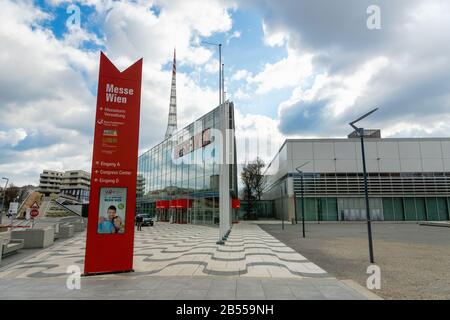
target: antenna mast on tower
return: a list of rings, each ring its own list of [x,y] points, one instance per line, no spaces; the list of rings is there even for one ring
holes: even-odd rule
[[[170,138],[177,128],[177,117],[176,94],[176,49],[174,49],[174,55],[173,62],[172,75],[171,90],[170,99],[170,103],[168,119],[168,124],[165,136],[165,139]]]

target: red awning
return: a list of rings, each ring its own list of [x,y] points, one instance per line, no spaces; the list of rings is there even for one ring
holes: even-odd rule
[[[169,200],[169,207],[172,208],[176,208],[177,206],[177,199],[172,199],[174,200]]]
[[[171,207],[169,208],[182,209],[186,209],[191,207],[192,205],[192,201],[189,199],[173,199],[175,200],[170,200],[169,206]]]
[[[234,199],[232,199],[232,208],[235,209],[241,208],[240,207],[240,199],[236,198]]]
[[[156,208],[159,209],[165,209],[169,208],[169,200],[157,200],[156,203]]]

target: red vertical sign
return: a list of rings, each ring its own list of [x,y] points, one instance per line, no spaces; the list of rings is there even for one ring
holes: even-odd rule
[[[131,271],[133,267],[134,215],[135,208],[140,108],[142,67],[142,58],[124,71],[120,72],[103,53],[101,53],[93,152],[90,196],[84,274],[90,274]]]

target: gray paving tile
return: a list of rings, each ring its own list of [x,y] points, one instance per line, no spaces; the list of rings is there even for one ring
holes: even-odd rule
[[[200,300],[205,299],[206,296],[208,292],[208,290],[202,289],[195,290],[189,289],[183,289],[179,291],[180,292],[176,295],[175,299],[188,300]]]
[[[346,300],[350,299],[351,300],[357,298],[355,297],[360,297],[360,295],[356,294],[353,290],[347,287],[341,287],[341,286],[337,284],[332,286],[330,285],[317,285],[315,286],[326,299],[337,300]]]
[[[306,286],[302,287],[298,286],[292,286],[290,288],[296,299],[303,300],[325,300],[326,298],[321,292],[314,287],[312,286]]]
[[[205,298],[205,299],[212,300],[220,300],[225,299],[223,300],[231,299],[235,299],[236,297],[236,290],[234,289],[224,289],[213,288],[209,289]]]
[[[229,278],[231,279],[226,279],[222,280],[214,279],[211,281],[211,288],[220,289],[230,289],[235,290],[237,285],[237,282],[235,278]]]
[[[164,291],[156,290],[149,290],[147,293],[147,295],[148,299],[153,300],[170,300],[175,299],[175,298],[179,293],[182,290],[180,289],[169,289],[167,290],[162,290]]]
[[[82,290],[69,291],[66,287],[66,276],[52,277],[59,274],[51,269],[36,274],[45,278],[16,278],[0,281],[0,297],[29,297],[33,298],[84,299],[98,298],[107,299],[119,298],[134,299],[232,299],[299,299],[326,298],[322,291],[327,291],[330,298],[360,296],[335,279],[267,278],[233,276],[157,276],[148,274],[155,268],[151,259],[182,259],[189,257],[188,253],[196,250],[208,260],[213,252],[227,259],[227,252],[217,251],[215,245],[208,247],[209,242],[214,242],[217,229],[208,227],[161,224],[160,228],[156,227],[136,235],[135,247],[137,272],[124,274],[83,277],[81,281]],[[243,229],[243,224],[235,228],[230,241],[230,245],[219,249],[241,249],[245,252],[244,247],[278,250],[278,246],[284,246],[254,225],[248,225]],[[20,267],[14,273],[14,277],[19,276],[34,264],[56,265],[63,266],[68,262],[73,263],[73,256],[83,257],[84,239],[81,237],[72,243],[66,242],[67,246],[48,249],[50,255],[43,256],[42,261],[34,259],[21,262]],[[253,258],[259,253],[253,252],[247,256]],[[199,252],[204,249],[208,251],[203,254]],[[264,261],[261,266],[264,269]]]
[[[236,292],[236,298],[239,299],[259,300],[261,299],[262,300],[266,299],[266,296],[264,292],[261,286],[261,288],[257,290],[251,289],[242,289],[238,288]]]
[[[198,277],[192,279],[186,283],[186,288],[189,289],[208,289],[211,287],[212,283],[212,279],[200,277]]]
[[[264,293],[267,298],[268,299],[281,300],[294,299],[295,297],[291,290],[288,286],[280,285],[267,284],[263,284],[263,287]]]

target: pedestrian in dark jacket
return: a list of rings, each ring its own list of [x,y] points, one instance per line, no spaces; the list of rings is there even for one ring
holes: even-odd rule
[[[137,230],[140,231],[142,230],[143,217],[140,215],[139,214],[136,218],[137,226]]]

